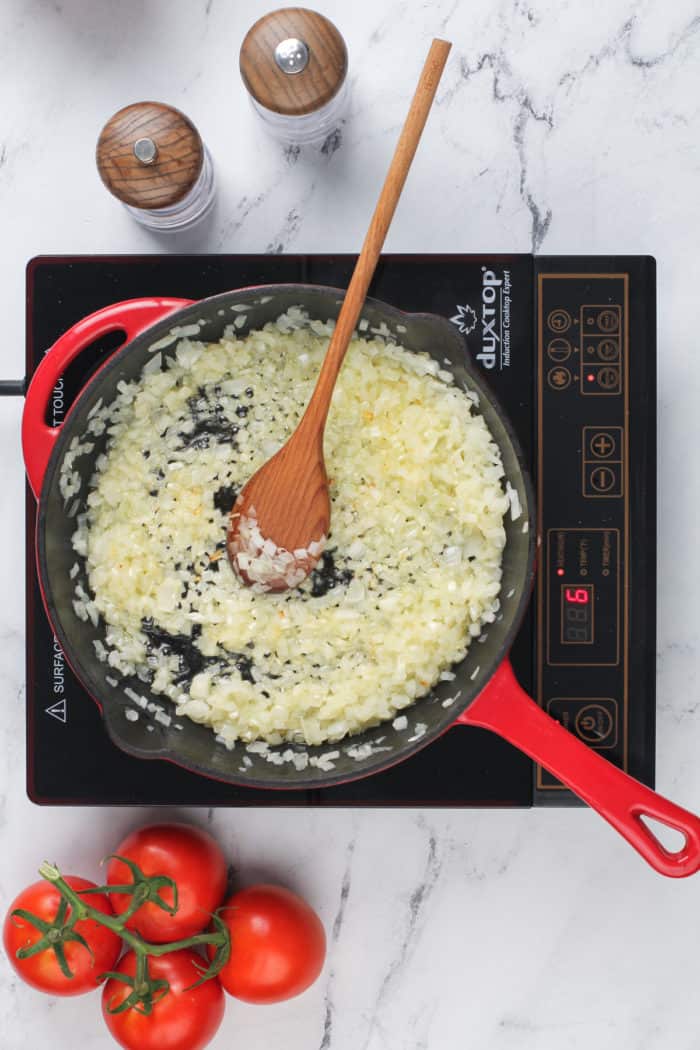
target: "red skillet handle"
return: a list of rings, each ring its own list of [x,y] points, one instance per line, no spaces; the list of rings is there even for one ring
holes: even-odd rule
[[[25,466],[33,493],[38,500],[48,461],[61,427],[49,427],[45,421],[46,408],[57,382],[68,366],[84,349],[97,339],[114,331],[124,331],[127,343],[162,318],[190,304],[190,300],[170,298],[142,298],[115,303],[84,318],[63,334],[47,352],[37,369],[28,388],[22,423],[22,441]]]
[[[642,856],[660,874],[671,877],[688,877],[700,869],[700,818],[665,799],[620,770],[565,729],[541,709],[518,684],[509,661],[504,661],[491,680],[458,721],[494,731],[546,768],[610,823]],[[676,853],[667,850],[643,821],[644,817],[654,819],[681,833],[686,842]]]

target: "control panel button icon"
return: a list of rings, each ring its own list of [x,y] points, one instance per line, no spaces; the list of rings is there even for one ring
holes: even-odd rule
[[[571,316],[567,310],[558,307],[550,312],[547,319],[547,323],[550,329],[557,333],[561,333],[567,331],[572,322]]]
[[[583,483],[583,495],[589,498],[617,498],[623,496],[622,468],[620,463],[606,462],[605,464],[592,462],[585,462],[584,466]]]
[[[570,371],[566,367],[558,366],[550,370],[547,377],[548,383],[553,390],[564,390],[570,385],[572,378]]]
[[[617,368],[611,366],[607,366],[598,370],[597,379],[598,385],[605,390],[612,390],[619,386],[620,375]]]
[[[550,358],[556,362],[563,362],[567,360],[571,354],[572,350],[570,343],[566,339],[558,337],[551,340],[547,347],[547,352]]]
[[[616,442],[613,436],[609,433],[605,431],[599,431],[591,436],[589,440],[589,450],[591,455],[596,458],[603,459],[610,458],[616,450]]]
[[[619,325],[619,316],[617,310],[606,309],[600,312],[597,318],[597,327],[604,332],[617,332]]]
[[[604,493],[612,489],[615,483],[615,473],[610,467],[596,467],[590,473],[590,483],[592,488],[597,492]]]
[[[615,748],[618,742],[619,728],[619,714],[617,700],[605,697],[575,697],[554,697],[545,704],[546,711],[568,730],[593,749],[607,750]]]
[[[610,711],[600,704],[589,704],[580,709],[574,718],[574,732],[586,743],[599,746],[609,739],[614,729],[614,720]]]
[[[619,348],[616,341],[609,339],[605,339],[600,341],[597,348],[597,357],[602,361],[606,362],[617,361],[619,354]]]

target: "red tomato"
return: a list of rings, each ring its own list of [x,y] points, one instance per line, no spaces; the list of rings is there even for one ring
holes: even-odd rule
[[[273,885],[260,884],[246,889],[230,897],[220,914],[231,934],[231,957],[218,976],[226,991],[237,998],[252,1003],[274,1003],[293,997],[304,991],[316,980],[323,966],[326,946],[325,931],[318,916],[305,901],[287,889]],[[210,958],[214,951],[209,947]]]
[[[155,943],[165,943],[191,937],[208,925],[211,915],[221,903],[226,889],[227,871],[224,855],[212,837],[198,828],[183,824],[163,824],[148,826],[131,833],[114,852],[132,861],[147,875],[165,875],[176,881],[179,896],[178,911],[172,916],[152,902],[144,903],[127,923],[129,929],[137,930],[146,940]],[[107,882],[111,885],[125,885],[132,881],[131,872],[125,864],[113,859],[108,865]],[[131,895],[111,893],[109,898],[116,913],[121,915],[131,903]],[[158,894],[172,906],[173,896],[171,888],[162,888]]]
[[[26,959],[17,959],[16,951],[34,944],[44,935],[25,919],[10,914],[15,909],[23,909],[51,924],[56,917],[61,899],[59,891],[47,881],[41,880],[26,888],[13,902],[5,919],[3,937],[5,950],[14,969],[26,983],[41,991],[60,996],[78,995],[91,991],[100,984],[99,977],[106,971],[113,969],[121,952],[122,943],[120,936],[91,920],[78,921],[73,929],[89,943],[94,959],[84,946],[74,941],[64,942],[65,958],[74,977],[68,979],[62,972],[54,951],[50,948]],[[85,901],[96,909],[111,916],[113,912],[107,897],[100,894],[89,894]],[[73,876],[65,876],[66,882],[75,890],[95,888],[95,883]],[[71,913],[69,906],[66,918]]]
[[[148,1016],[133,1008],[118,1014],[110,1013],[108,1008],[120,1005],[133,989],[118,980],[110,979],[104,987],[102,998],[103,1017],[112,1036],[126,1050],[203,1050],[214,1037],[223,1019],[225,1004],[223,991],[218,979],[211,979],[193,990],[191,986],[201,977],[196,964],[203,965],[203,958],[190,948],[169,953],[161,957],[151,957],[148,961],[149,976],[154,979],[166,979],[171,988],[155,1005]],[[118,971],[134,978],[136,969],[136,955],[130,950],[119,963]]]

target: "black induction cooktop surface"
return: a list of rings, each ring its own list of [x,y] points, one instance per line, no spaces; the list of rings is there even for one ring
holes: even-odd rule
[[[654,774],[655,676],[656,357],[654,260],[647,257],[568,257],[429,255],[384,256],[369,294],[408,311],[431,311],[447,317],[465,336],[465,350],[485,372],[509,415],[530,464],[537,495],[541,547],[536,588],[511,656],[518,678],[545,709],[589,745],[652,787]],[[166,762],[137,760],[119,751],[104,731],[98,708],[72,675],[42,607],[34,559],[34,498],[27,490],[27,782],[29,797],[42,804],[336,805],[489,806],[571,805],[577,800],[553,778],[499,738],[478,728],[457,725],[414,757],[384,773],[338,787],[315,791],[261,791],[209,781]],[[61,333],[92,311],[120,300],[156,295],[197,299],[245,285],[296,281],[346,286],[355,256],[226,255],[39,257],[27,269],[27,376]],[[55,389],[48,422],[58,426],[83,383],[118,344],[113,335],[95,343],[66,373]]]

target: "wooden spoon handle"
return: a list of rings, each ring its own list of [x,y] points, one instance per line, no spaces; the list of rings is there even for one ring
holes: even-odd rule
[[[351,338],[354,331],[390,225],[432,105],[452,44],[440,39],[434,39],[427,57],[359,256],[356,263],[319,376],[315,390],[308,407],[305,422],[315,425],[322,434],[335,383]]]

